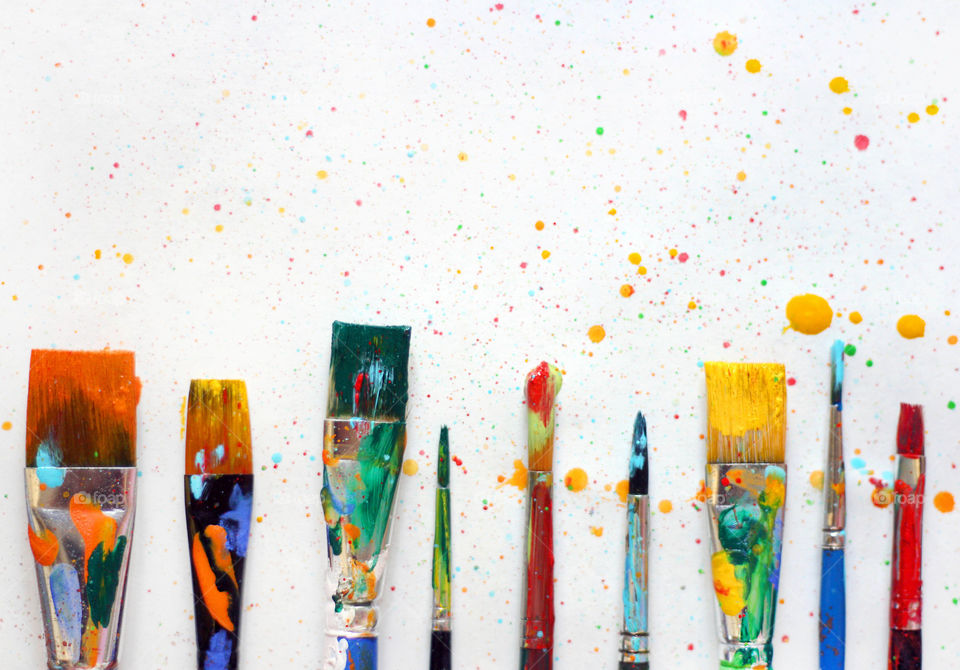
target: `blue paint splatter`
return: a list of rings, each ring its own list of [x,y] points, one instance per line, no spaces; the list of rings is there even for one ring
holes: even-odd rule
[[[61,486],[64,480],[65,472],[62,468],[62,457],[58,449],[44,440],[38,447],[36,458],[37,469],[36,473],[39,480],[48,487],[56,487]]]
[[[858,457],[854,457],[850,463],[853,468],[857,469],[861,469],[865,468],[866,464],[863,458]]]
[[[228,550],[240,556],[246,556],[252,508],[252,494],[244,495],[239,486],[235,485],[231,493],[229,502],[230,510],[221,515],[220,520],[227,534],[226,545]]]
[[[272,462],[276,464],[278,464],[282,461],[283,457],[281,453],[277,452],[275,452],[271,457]]]
[[[191,475],[190,480],[190,487],[193,498],[198,500],[201,498],[204,486],[204,479],[203,475]]]
[[[56,616],[65,641],[72,647],[72,663],[78,662],[81,650],[81,631],[83,618],[80,594],[80,586],[77,571],[71,564],[59,563],[52,568],[49,578],[50,589]]]
[[[231,638],[226,630],[218,630],[210,639],[209,647],[205,654],[204,661],[203,670],[227,670],[232,652],[233,642]]]

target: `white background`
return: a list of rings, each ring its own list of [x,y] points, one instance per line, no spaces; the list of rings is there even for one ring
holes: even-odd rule
[[[249,386],[258,477],[242,646],[242,668],[320,668],[325,540],[319,503],[321,431],[332,319],[413,326],[409,446],[420,473],[402,480],[382,618],[382,669],[426,668],[429,636],[434,459],[438,428],[446,421],[461,468],[453,473],[455,668],[517,667],[524,521],[521,493],[496,484],[526,452],[522,378],[542,358],[564,368],[554,469],[585,468],[591,481],[586,491],[556,491],[557,670],[615,667],[625,509],[609,487],[625,477],[632,415],[642,407],[650,420],[653,501],[671,500],[673,512],[653,514],[652,631],[654,668],[715,668],[714,617],[704,514],[690,505],[704,468],[704,360],[782,360],[796,384],[789,387],[787,524],[776,648],[778,670],[816,668],[821,499],[808,481],[826,455],[829,344],[838,336],[858,346],[848,368],[845,423],[848,466],[858,448],[865,468],[848,470],[848,669],[885,667],[892,511],[872,507],[868,474],[890,471],[899,400],[926,404],[930,491],[960,492],[958,389],[958,334],[956,90],[960,17],[954,3],[505,3],[503,10],[480,2],[358,4],[147,2],[16,3],[0,15],[2,234],[0,252],[0,420],[13,424],[0,439],[0,643],[7,668],[41,668],[44,651],[22,491],[25,409],[30,348],[132,348],[143,384],[139,441],[141,491],[124,629],[125,668],[189,668],[195,657],[191,589],[183,518],[180,407],[191,377],[243,377]],[[960,665],[960,539],[956,518],[927,506],[924,551],[926,668]],[[807,291],[823,295],[842,316],[818,337],[782,331],[786,300]],[[926,338],[908,341],[896,334],[896,320],[909,312],[926,318]],[[711,41],[723,29],[738,35],[740,47],[724,59]],[[838,96],[827,87],[835,75],[848,79],[851,91]],[[608,336],[594,345],[586,333],[601,323]],[[744,70],[748,57],[763,63],[759,75]],[[858,133],[871,138],[866,152],[853,146]],[[640,252],[645,277],[626,258]]]

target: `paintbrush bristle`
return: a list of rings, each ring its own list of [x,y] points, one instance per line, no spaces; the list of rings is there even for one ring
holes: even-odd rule
[[[709,362],[704,365],[706,377],[708,414],[707,439],[707,461],[711,463],[725,463],[784,462],[786,398],[785,370],[782,364],[758,364]]]
[[[924,456],[924,425],[921,405],[916,405],[901,403],[897,435],[897,452],[901,455]]]
[[[190,385],[186,418],[185,475],[210,474],[252,474],[252,452],[248,404],[245,382],[240,380],[193,379]]]
[[[140,392],[140,382],[135,373],[133,352],[120,351],[79,351],[33,350],[31,354],[27,414],[26,465],[32,467],[131,467],[136,465],[136,410]]]
[[[647,429],[645,419],[641,412],[638,412],[635,420],[632,443],[632,450],[629,465],[629,495],[648,495],[648,462]]]
[[[835,406],[842,410],[843,381],[844,375],[844,350],[845,346],[842,340],[836,340],[833,344],[831,350],[831,404]]]
[[[528,469],[535,471],[552,471],[552,462],[555,422],[555,399],[562,386],[562,376],[558,368],[545,362],[542,362],[527,375],[525,388],[528,408]]]
[[[405,418],[408,395],[408,361],[411,330],[409,326],[376,326],[352,324],[335,321],[333,324],[327,414],[328,418],[348,418],[357,417],[370,420],[401,421]]]
[[[450,462],[449,439],[448,427],[444,425],[441,429],[440,434],[438,448],[437,483],[440,487],[449,487]]]

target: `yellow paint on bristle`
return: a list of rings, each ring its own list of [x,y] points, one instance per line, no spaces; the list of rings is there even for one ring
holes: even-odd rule
[[[193,379],[190,386],[187,407],[185,453],[185,473],[191,475],[208,473],[219,474],[252,474],[252,448],[246,388],[243,380]]]
[[[707,430],[707,461],[713,463],[784,462],[786,399],[785,367],[780,363],[734,363],[708,362],[704,364],[707,390],[708,423]]]

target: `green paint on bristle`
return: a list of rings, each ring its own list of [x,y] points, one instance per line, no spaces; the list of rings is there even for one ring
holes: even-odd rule
[[[404,420],[408,393],[408,361],[411,330],[408,326],[376,326],[352,324],[334,321],[332,335],[329,389],[327,418],[347,418],[358,417],[370,420]]]
[[[450,513],[450,492],[448,488],[437,488],[435,502],[435,535],[432,576],[435,607],[449,612],[451,605],[451,577],[450,568],[451,564],[450,555],[451,540]]]
[[[449,461],[450,463],[448,426],[442,426],[440,434],[438,450],[437,482],[440,487],[449,487]]]

